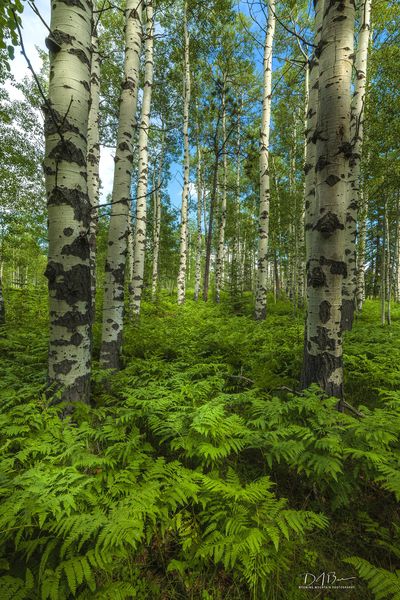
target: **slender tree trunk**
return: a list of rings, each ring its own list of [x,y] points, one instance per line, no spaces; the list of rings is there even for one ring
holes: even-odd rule
[[[270,192],[269,169],[269,144],[272,90],[272,62],[273,44],[275,28],[275,0],[268,0],[268,23],[265,41],[263,65],[264,75],[263,103],[260,142],[260,201],[259,224],[259,234],[257,268],[257,279],[256,288],[255,311],[254,315],[257,320],[265,319],[266,313],[267,283],[267,264]]]
[[[304,258],[305,254],[304,241],[305,211],[304,200],[301,204],[298,245],[299,245],[299,256],[297,276],[298,283],[299,297],[298,306],[304,306],[305,288],[305,262]],[[306,132],[307,128],[307,124],[310,106],[309,103],[310,62],[308,58],[305,67],[305,76],[304,87],[305,91],[304,104],[304,122],[305,126],[304,145],[304,152],[303,156],[304,164],[304,170],[308,162],[308,146],[309,146]],[[303,197],[306,198],[306,177],[305,175],[303,185]]]
[[[154,300],[156,296],[158,287],[159,254],[160,248],[161,220],[161,190],[162,176],[164,164],[165,144],[165,134],[163,134],[161,145],[161,151],[156,188],[154,195],[154,202],[153,245],[152,285],[152,299]]]
[[[359,199],[360,204],[359,217],[360,226],[359,226],[357,255],[358,255],[357,275],[356,296],[357,310],[361,312],[365,296],[365,263],[366,245],[367,225],[368,203],[368,196],[367,189],[362,189],[361,187]]]
[[[203,294],[203,301],[208,302],[209,280],[210,267],[211,259],[213,229],[214,211],[217,193],[218,183],[219,150],[218,145],[218,125],[215,133],[214,146],[215,161],[214,164],[213,179],[211,195],[210,199],[209,218],[206,245],[205,266],[204,271]]]
[[[148,170],[148,140],[150,120],[151,101],[153,81],[153,43],[154,39],[153,28],[153,8],[151,0],[147,0],[146,5],[146,19],[147,17],[145,44],[145,75],[141,113],[139,128],[139,167],[137,191],[134,248],[133,279],[132,283],[133,289],[131,303],[133,315],[139,316],[140,310],[143,288],[146,242],[147,208]]]
[[[395,277],[395,295],[394,295],[396,303],[400,302],[400,196],[398,192],[397,196],[396,213],[396,228],[395,251],[395,266],[396,270]]]
[[[231,264],[231,295],[234,301],[237,302],[239,294],[240,266],[239,251],[240,235],[241,213],[241,207],[240,203],[241,199],[241,185],[240,187],[241,174],[241,115],[243,104],[243,100],[241,99],[240,105],[237,117],[236,148],[236,176],[235,193],[234,216],[234,233]]]
[[[90,90],[91,102],[88,121],[87,141],[88,145],[87,162],[88,192],[90,207],[90,234],[89,238],[90,250],[91,286],[93,319],[95,319],[96,274],[96,240],[98,220],[99,186],[99,167],[100,155],[99,132],[99,108],[100,86],[100,59],[98,49],[98,42],[97,31],[92,37],[92,49]]]
[[[44,167],[48,208],[48,231],[49,243],[47,267],[45,273],[48,280],[49,298],[50,332],[48,367],[48,381],[51,392],[59,390],[59,400],[69,403],[76,401],[90,402],[92,300],[91,295],[90,240],[90,209],[87,180],[87,134],[90,100],[91,33],[92,25],[92,1],[82,0],[78,3],[53,2],[51,9],[51,32],[46,40],[50,53],[50,70],[49,97],[45,109],[45,158]]]
[[[226,135],[226,101],[225,82],[222,94],[222,134],[223,150],[222,148],[223,166],[222,196],[219,219],[219,233],[216,266],[216,275],[215,282],[216,286],[215,293],[215,299],[217,303],[219,303],[222,283],[225,248],[225,233],[227,209],[227,166]]]
[[[202,243],[202,227],[201,223],[202,217],[202,171],[201,162],[202,158],[201,153],[199,124],[198,122],[197,135],[197,178],[196,182],[197,192],[197,230],[196,251],[195,274],[194,301],[198,301],[200,292],[201,276]]]
[[[177,281],[178,295],[178,304],[183,304],[186,296],[186,280],[187,258],[188,220],[189,173],[190,167],[189,136],[189,113],[191,86],[190,69],[189,40],[189,35],[187,23],[187,0],[184,0],[184,100],[183,123],[184,152],[183,177],[184,179],[183,184],[181,214],[180,235],[180,252],[179,269]]]
[[[391,303],[392,285],[392,281],[391,264],[392,266],[390,243],[390,232],[387,212],[386,210],[385,219],[386,245],[387,249],[386,272],[386,276],[387,302],[387,321],[388,325],[391,325]]]
[[[356,79],[354,92],[351,107],[351,138],[352,152],[350,163],[348,200],[345,227],[345,259],[347,267],[347,276],[344,277],[342,294],[343,294],[341,318],[343,331],[352,329],[355,306],[357,275],[356,248],[357,221],[360,202],[361,174],[361,159],[363,139],[363,129],[366,89],[366,80],[367,62],[370,33],[371,0],[363,0],[360,9],[360,16],[361,26],[358,38],[358,45],[355,62]]]
[[[384,213],[383,220],[383,231],[384,229],[383,241],[381,250],[382,254],[381,265],[381,324],[385,326],[386,318],[386,285],[387,281],[386,272],[386,259],[387,237],[387,219],[386,215],[387,207],[387,201],[385,201]]]
[[[316,150],[316,195],[312,222],[308,221],[309,230],[309,244],[307,250],[307,295],[308,301],[302,381],[304,388],[315,382],[328,394],[341,398],[343,394],[343,374],[341,316],[343,278],[346,272],[346,264],[344,260],[344,233],[348,184],[346,177],[349,167],[350,128],[351,80],[354,27],[354,5],[351,0],[344,0],[339,4],[328,4],[324,12],[320,48],[319,77],[319,98],[317,114],[317,126],[313,136],[317,139]]]
[[[2,277],[0,275],[0,326],[4,325],[6,321],[5,305],[3,293]]]
[[[136,123],[137,94],[142,36],[142,0],[127,0],[126,9],[124,78],[122,82],[119,109],[119,117],[111,209],[105,270],[105,279],[102,336],[100,359],[103,368],[112,369],[120,369],[120,353],[122,342],[124,307],[125,272],[127,253],[127,247],[130,223],[131,186],[133,163],[133,139]]]

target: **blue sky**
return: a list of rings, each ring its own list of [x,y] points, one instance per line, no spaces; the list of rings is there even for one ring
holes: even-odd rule
[[[22,18],[24,45],[35,70],[39,70],[41,65],[40,59],[36,49],[36,46],[46,50],[44,41],[48,31],[26,2],[25,9]],[[112,186],[114,164],[113,159],[113,151],[108,148],[101,148],[101,157],[100,172],[102,184],[102,189],[101,200],[105,201],[106,196],[111,192]],[[168,186],[168,190],[172,205],[178,208],[181,202],[182,184],[182,171],[180,162],[172,164],[172,177]],[[30,74],[24,57],[17,50],[15,59],[12,62],[12,73],[17,80],[21,80],[25,76]],[[50,23],[50,0],[35,0],[35,4],[46,22]],[[237,8],[247,14],[249,14],[247,2],[238,1]],[[13,97],[18,97],[19,93],[12,86],[7,86],[10,92]],[[254,4],[254,14],[262,19],[259,6],[257,9],[256,2]],[[193,185],[191,194],[195,193]],[[258,57],[255,56],[256,61]]]

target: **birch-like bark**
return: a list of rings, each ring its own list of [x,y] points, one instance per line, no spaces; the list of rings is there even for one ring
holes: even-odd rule
[[[220,302],[220,298],[223,275],[223,271],[225,250],[225,233],[227,210],[227,166],[226,121],[226,99],[225,84],[224,86],[222,96],[222,141],[223,145],[222,152],[222,164],[223,168],[222,183],[222,194],[219,219],[219,233],[216,263],[215,284],[215,299],[218,304]]]
[[[204,270],[203,293],[203,297],[204,303],[208,301],[209,284],[211,263],[211,254],[212,246],[213,228],[215,204],[217,199],[218,181],[219,153],[218,125],[217,123],[214,139],[214,155],[213,178],[212,188],[210,197],[209,214],[209,218],[207,231],[205,261]]]
[[[255,319],[260,320],[265,319],[266,313],[267,285],[267,266],[270,193],[269,168],[269,145],[272,89],[272,64],[273,44],[275,29],[275,0],[268,0],[268,23],[265,41],[263,64],[264,75],[263,96],[262,116],[260,140],[260,201],[259,224],[259,233],[257,267],[257,276],[255,306]]]
[[[0,275],[0,326],[4,325],[6,321],[5,305],[3,291],[2,281],[2,277]]]
[[[153,218],[153,252],[152,275],[152,300],[154,300],[157,294],[158,286],[159,257],[160,245],[161,223],[161,190],[162,176],[164,164],[165,144],[165,134],[163,134],[161,145],[161,151],[156,188],[154,191]]]
[[[356,288],[356,300],[357,310],[361,312],[365,298],[365,263],[366,245],[367,225],[368,203],[368,190],[361,187],[359,197],[359,224],[357,255],[358,257]]]
[[[342,291],[343,279],[346,273],[344,234],[348,184],[347,177],[351,155],[350,132],[351,82],[354,29],[354,5],[352,0],[343,0],[343,2],[326,4],[323,19],[320,48],[319,77],[319,97],[317,115],[317,127],[315,131],[316,147],[316,199],[313,221],[308,223],[310,244],[307,250],[307,295],[308,301],[303,370],[303,385],[306,387],[315,382],[329,395],[341,398],[343,394],[343,358],[341,322]]]
[[[307,267],[307,257],[311,250],[311,234],[314,221],[316,206],[316,169],[317,116],[319,77],[319,58],[320,54],[319,50],[320,46],[324,5],[324,0],[316,0],[314,3],[315,14],[314,31],[314,49],[308,64],[308,105],[305,122],[305,146],[304,169],[304,229],[306,253],[306,269]],[[305,287],[307,290],[307,281],[305,281]]]
[[[111,209],[105,270],[105,279],[103,313],[102,338],[100,357],[101,367],[111,369],[120,369],[120,352],[122,343],[124,304],[125,271],[127,254],[127,245],[130,225],[131,181],[133,165],[133,138],[136,122],[137,95],[142,35],[142,0],[127,0],[126,7],[124,80],[122,81],[119,110],[119,117]]]
[[[147,208],[148,168],[148,142],[150,119],[152,89],[153,83],[153,43],[154,39],[153,24],[153,8],[151,0],[147,0],[146,7],[145,67],[145,76],[139,130],[139,167],[137,191],[134,248],[133,278],[132,283],[133,290],[131,302],[133,315],[139,316],[140,311],[143,287],[146,243]]]
[[[305,215],[305,205],[303,201],[301,206],[300,217],[300,222],[298,230],[299,234],[298,241],[298,269],[297,273],[298,287],[298,306],[304,306],[305,288],[305,259],[304,237]],[[303,161],[304,159],[304,170],[308,162],[308,151],[309,145],[306,133],[310,106],[309,88],[310,84],[310,62],[307,56],[305,68],[304,95],[304,121],[305,125],[304,146]],[[303,197],[306,198],[306,175],[303,182]]]
[[[238,301],[240,273],[239,248],[240,234],[241,210],[240,203],[241,189],[240,185],[241,173],[241,116],[243,104],[243,100],[242,97],[237,117],[236,147],[235,151],[236,155],[236,175],[235,194],[234,217],[235,224],[234,227],[234,235],[232,251],[231,268],[231,296],[234,301]]]
[[[352,154],[350,162],[349,187],[345,231],[345,257],[347,268],[347,275],[344,279],[342,292],[343,296],[342,305],[342,330],[351,330],[354,316],[357,279],[356,244],[358,212],[360,205],[361,171],[361,160],[363,140],[363,128],[365,109],[367,63],[370,34],[371,6],[371,0],[363,0],[360,9],[360,17],[361,25],[358,38],[358,47],[356,53],[355,66],[356,76],[355,87],[351,107],[351,134]]]
[[[177,281],[178,295],[178,304],[183,304],[186,296],[186,280],[187,258],[188,236],[188,208],[190,155],[189,152],[189,112],[191,87],[190,72],[189,39],[189,35],[187,23],[187,0],[184,0],[184,92],[183,128],[184,148],[183,181],[180,233],[180,249],[179,268]]]
[[[77,401],[89,402],[90,392],[92,303],[91,296],[90,243],[90,210],[87,180],[87,132],[90,101],[90,85],[92,4],[91,0],[82,0],[78,3],[68,3],[58,0],[52,2],[50,31],[46,44],[50,51],[50,74],[48,100],[45,106],[45,156],[44,167],[48,209],[48,236],[49,240],[48,259],[45,275],[48,279],[49,299],[50,331],[48,366],[49,391],[59,391],[58,399],[70,403]]]
[[[91,285],[93,320],[95,317],[96,275],[96,240],[98,221],[99,185],[99,167],[100,155],[99,132],[99,110],[100,88],[100,58],[98,50],[98,41],[97,32],[94,32],[92,39],[92,48],[91,69],[90,90],[91,102],[88,121],[87,141],[88,145],[87,162],[88,192],[90,207],[90,234],[89,238],[90,250]]]
[[[202,159],[200,141],[200,128],[198,122],[197,133],[197,177],[196,181],[197,193],[197,230],[196,251],[195,274],[194,300],[198,301],[200,292],[201,276],[202,243],[202,227],[201,223],[202,219],[202,170],[201,163]]]

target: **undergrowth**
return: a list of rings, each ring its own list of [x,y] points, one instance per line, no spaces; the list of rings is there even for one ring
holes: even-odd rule
[[[141,322],[126,329],[123,371],[113,376],[94,366],[92,406],[78,405],[73,415],[60,419],[61,406],[52,406],[44,396],[46,348],[46,316],[38,300],[28,295],[23,315],[11,306],[8,323],[0,338],[3,384],[1,391],[0,440],[0,599],[42,600],[97,599],[211,600],[234,599],[301,600],[312,596],[322,599],[342,597],[340,590],[301,590],[305,573],[334,572],[355,586],[345,592],[347,599],[400,598],[400,520],[397,512],[400,495],[399,435],[400,429],[399,309],[394,309],[392,328],[382,328],[376,317],[376,303],[369,302],[346,341],[346,398],[363,416],[336,412],[334,399],[324,399],[315,387],[299,395],[296,390],[303,344],[303,316],[294,317],[288,303],[272,303],[266,323],[254,323],[246,306],[240,316],[230,312],[229,307],[189,303],[179,308],[165,296],[155,306],[145,305]]]

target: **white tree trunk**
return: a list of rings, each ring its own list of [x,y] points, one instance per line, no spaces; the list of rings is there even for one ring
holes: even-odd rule
[[[363,0],[360,7],[360,17],[361,25],[358,38],[358,45],[355,62],[356,79],[351,108],[351,134],[352,154],[350,163],[349,189],[346,219],[345,238],[346,247],[345,254],[347,269],[347,275],[344,279],[343,285],[342,316],[342,326],[344,330],[351,330],[354,316],[357,276],[356,247],[357,222],[360,199],[361,175],[361,160],[363,140],[363,126],[365,109],[367,63],[370,34],[371,6],[371,0]]]
[[[91,102],[88,121],[87,141],[88,145],[87,163],[88,191],[91,212],[90,217],[90,256],[91,278],[92,308],[94,318],[95,308],[96,282],[96,239],[98,220],[99,186],[99,167],[100,155],[99,132],[99,109],[100,87],[100,58],[98,50],[98,38],[96,32],[92,37],[92,51],[90,88]]]
[[[202,228],[201,224],[202,216],[202,172],[201,163],[202,159],[200,141],[199,123],[198,122],[197,141],[197,178],[196,182],[197,192],[197,231],[196,250],[195,273],[194,301],[197,301],[200,293],[201,277],[202,242]]]
[[[158,170],[158,176],[156,186],[154,193],[154,204],[153,227],[153,253],[152,276],[152,299],[154,300],[156,296],[158,287],[159,256],[160,246],[161,222],[161,188],[165,149],[165,135],[163,134],[162,144],[161,149],[160,162]]]
[[[92,1],[82,0],[78,3],[67,3],[59,0],[52,2],[50,33],[45,43],[50,50],[50,77],[48,102],[45,107],[45,158],[44,167],[48,207],[48,235],[49,239],[48,262],[45,274],[48,280],[49,298],[50,332],[48,367],[48,379],[51,391],[59,390],[59,399],[69,403],[80,400],[88,403],[90,394],[92,302],[91,296],[90,241],[90,210],[87,180],[87,133],[90,99],[90,85]]]
[[[222,195],[219,219],[219,228],[218,247],[217,251],[215,281],[216,286],[215,293],[215,299],[218,304],[220,302],[220,298],[223,275],[225,248],[225,233],[227,210],[227,151],[226,128],[226,104],[225,77],[224,79],[224,87],[222,95],[222,141],[223,145],[222,154],[223,177],[222,186]]]
[[[189,112],[191,87],[190,70],[189,41],[189,34],[187,24],[187,0],[184,3],[184,94],[183,129],[184,146],[183,181],[180,233],[180,247],[179,268],[177,281],[178,295],[178,304],[183,304],[186,296],[186,277],[187,261],[188,215],[189,177],[190,160],[189,147]]]
[[[272,81],[272,64],[273,44],[275,29],[275,0],[268,0],[268,23],[265,41],[263,65],[264,77],[262,117],[260,141],[260,201],[259,224],[259,233],[257,267],[256,299],[255,300],[255,319],[260,320],[265,319],[266,313],[267,281],[267,264],[268,242],[269,215],[270,193],[269,168],[269,144],[271,109]]]
[[[133,161],[133,138],[136,122],[137,94],[142,36],[142,0],[127,0],[125,12],[126,17],[124,78],[121,87],[117,141],[112,197],[112,202],[105,270],[105,278],[102,335],[100,361],[103,368],[118,369],[120,365],[120,351],[122,342],[124,303],[125,270],[127,253],[127,244],[130,224],[131,184]]]
[[[153,10],[152,1],[148,0],[146,4],[147,19],[145,45],[145,77],[139,129],[139,167],[137,191],[136,212],[134,244],[134,255],[132,289],[133,288],[131,301],[133,314],[137,316],[140,314],[140,309],[142,296],[145,260],[146,240],[147,206],[148,172],[148,142],[150,119],[151,101],[153,81],[153,43],[154,39],[153,24]]]
[[[341,398],[343,394],[343,374],[341,316],[343,278],[346,272],[344,231],[346,216],[349,165],[351,153],[350,133],[351,80],[354,31],[354,5],[352,0],[344,0],[339,4],[326,4],[324,13],[320,47],[319,78],[319,97],[317,113],[317,126],[313,136],[316,140],[316,194],[313,220],[308,223],[310,244],[307,249],[307,297],[308,301],[304,356],[303,385],[318,384],[327,394]]]

